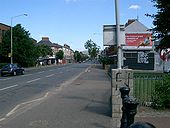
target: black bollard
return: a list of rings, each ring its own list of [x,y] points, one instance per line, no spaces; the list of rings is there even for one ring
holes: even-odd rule
[[[137,112],[137,107],[139,103],[137,102],[136,98],[132,97],[128,97],[124,99],[124,103],[123,103],[125,108],[127,121],[127,127],[126,128],[130,126],[130,125],[134,123],[134,118]]]
[[[129,97],[130,88],[126,85],[124,86],[119,89],[121,93],[122,103],[123,104],[122,109],[122,113],[121,124],[120,128],[127,128],[127,121],[126,110],[124,106],[124,100]]]
[[[124,86],[119,89],[121,93],[121,97],[123,101],[126,97],[128,97],[129,96],[130,88],[126,85]]]

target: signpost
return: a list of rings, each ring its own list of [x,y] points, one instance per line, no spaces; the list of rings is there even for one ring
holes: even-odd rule
[[[120,23],[119,8],[119,0],[115,0],[115,11],[116,15],[115,13],[116,17],[116,37],[117,35],[116,41],[118,49],[118,55],[117,68],[120,69],[121,69],[122,63],[121,64],[122,60],[121,57],[122,59],[122,52],[120,40]]]

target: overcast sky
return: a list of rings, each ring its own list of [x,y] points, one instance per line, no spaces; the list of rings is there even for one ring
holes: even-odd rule
[[[31,36],[39,42],[43,36],[49,37],[49,38],[53,43],[57,43],[62,45],[65,43],[69,45],[74,50],[84,50],[84,44],[88,39],[92,39],[96,44],[103,48],[103,36],[102,38],[103,26],[105,24],[115,24],[115,3],[114,5],[115,0],[0,0],[1,5],[0,10],[0,22],[5,24],[10,25],[11,17],[17,16],[25,13],[29,15],[27,17],[23,16],[13,18],[13,26],[19,23],[28,31],[30,32]],[[152,0],[119,0],[120,20],[121,24],[125,24],[129,19],[133,19],[139,17],[139,21],[149,28],[153,27],[152,23],[153,19],[145,16],[144,14],[149,13],[151,14],[156,13],[156,9],[150,1]]]

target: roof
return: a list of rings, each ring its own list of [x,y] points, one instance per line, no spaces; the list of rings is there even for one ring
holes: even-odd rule
[[[152,32],[148,31],[149,29],[147,27],[137,20],[135,20],[131,22],[127,21],[130,23],[127,23],[125,29],[125,33],[150,33]]]
[[[39,45],[44,44],[50,46],[52,45],[52,42],[48,41],[44,41],[42,40],[38,42]]]
[[[66,48],[70,49],[70,46],[66,44],[64,44],[64,48]]]
[[[52,46],[53,47],[61,48],[64,47],[56,43],[53,43]]]
[[[53,43],[50,41],[48,37],[42,37],[42,40],[38,42],[38,45],[44,44],[45,45],[49,45],[47,46],[60,48],[64,47],[58,44],[54,43]]]
[[[50,41],[48,37],[42,37],[42,40],[37,43],[41,45],[42,44],[44,44],[50,46],[52,46],[53,43]]]
[[[129,19],[127,23],[125,24],[125,28],[126,27],[135,21],[137,19]]]
[[[10,26],[2,23],[0,23],[0,25],[5,26],[10,28]]]

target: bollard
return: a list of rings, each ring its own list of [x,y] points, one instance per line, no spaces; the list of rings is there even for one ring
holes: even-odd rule
[[[126,85],[124,86],[119,89],[121,93],[121,96],[122,100],[123,100],[128,97],[129,97],[130,88]]]
[[[156,128],[154,125],[147,122],[136,122],[134,123],[127,128]]]
[[[126,110],[124,104],[124,100],[129,97],[130,88],[126,85],[124,86],[119,89],[121,93],[122,103],[123,104],[122,109],[123,113],[122,111],[121,125],[120,128],[127,128],[127,121]]]
[[[139,103],[137,102],[136,98],[132,97],[128,97],[124,99],[124,104],[123,102],[125,109],[125,110],[127,121],[127,127],[126,128],[130,126],[130,125],[134,123],[134,118],[137,112],[137,107]]]

